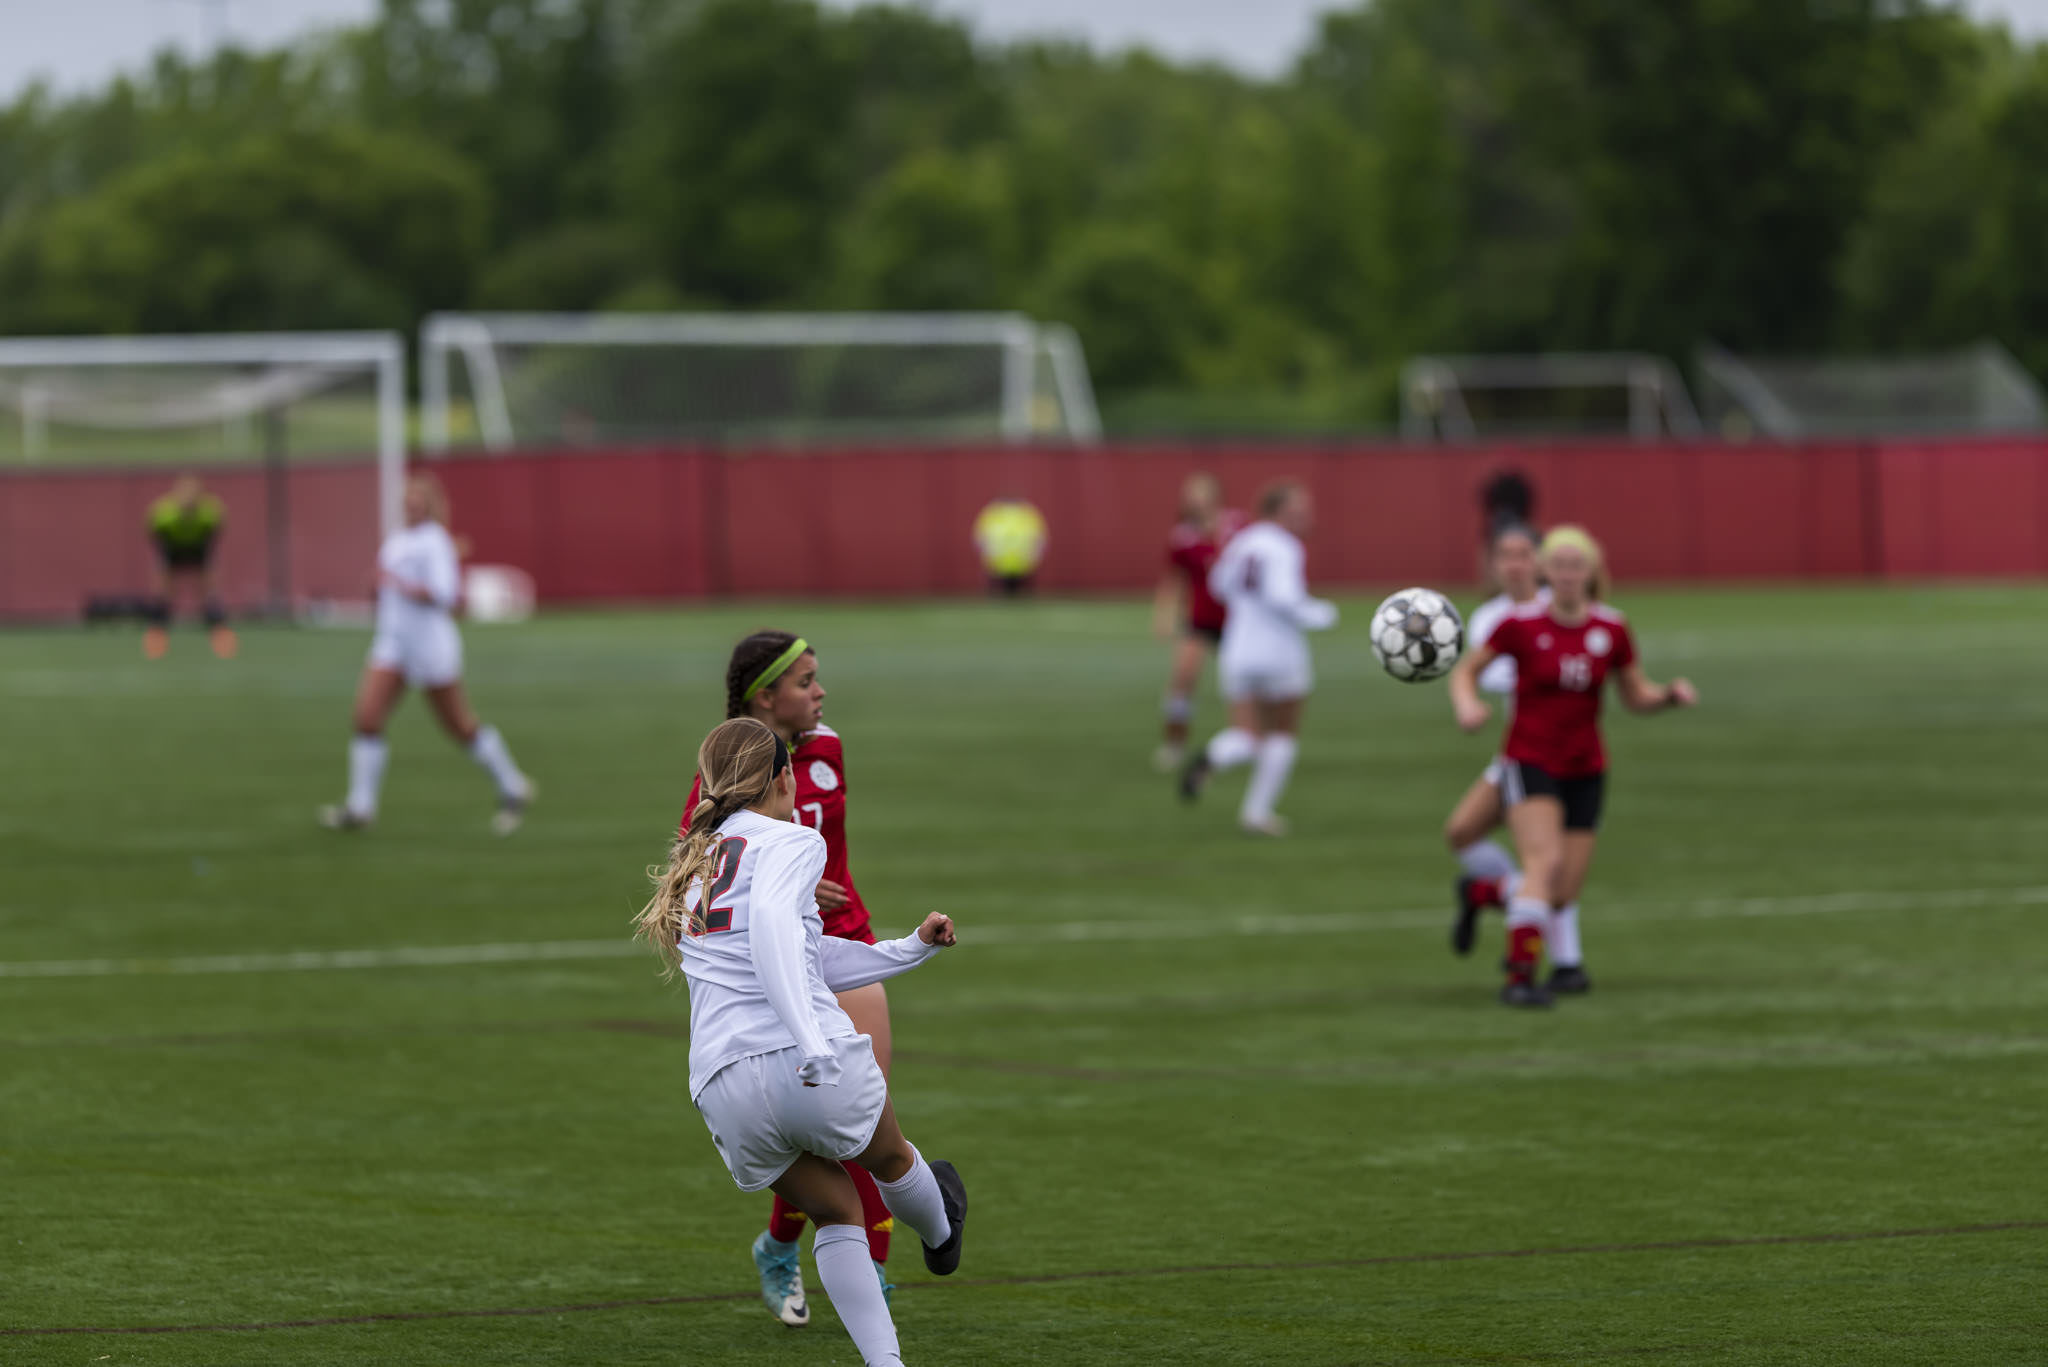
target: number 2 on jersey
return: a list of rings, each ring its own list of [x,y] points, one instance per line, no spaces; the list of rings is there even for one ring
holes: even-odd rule
[[[730,930],[734,910],[731,906],[718,907],[713,904],[731,889],[737,877],[740,861],[748,842],[744,837],[730,837],[720,842],[714,854],[711,875],[704,885],[704,893],[690,933],[695,936]]]

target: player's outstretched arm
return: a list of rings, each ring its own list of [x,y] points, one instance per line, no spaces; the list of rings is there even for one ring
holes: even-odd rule
[[[822,972],[827,988],[837,993],[887,980],[921,965],[940,950],[957,943],[951,918],[941,913],[932,913],[916,931],[902,938],[873,945],[830,937],[821,941]]]
[[[1676,678],[1667,685],[1651,681],[1638,663],[1631,663],[1618,673],[1618,691],[1624,706],[1635,713],[1652,713],[1676,707],[1689,707],[1697,704],[1699,695],[1690,681],[1682,677]]]
[[[1491,708],[1480,698],[1477,682],[1482,670],[1500,653],[1489,645],[1481,644],[1459,658],[1448,677],[1448,691],[1459,727],[1468,732],[1477,731],[1491,716]]]

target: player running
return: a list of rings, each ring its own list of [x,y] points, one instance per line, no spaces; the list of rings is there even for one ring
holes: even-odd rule
[[[810,1214],[817,1225],[813,1248],[820,1279],[868,1367],[903,1362],[886,1295],[869,1265],[863,1201],[849,1173],[868,1172],[889,1213],[919,1235],[929,1271],[943,1277],[957,1270],[963,1241],[967,1193],[951,1163],[926,1161],[902,1134],[871,1042],[833,998],[916,967],[955,939],[951,919],[935,912],[912,934],[880,946],[826,935],[816,894],[830,861],[826,837],[801,821],[797,761],[780,735],[760,720],[742,716],[712,729],[698,752],[700,794],[638,921],[638,933],[687,979],[690,1002],[689,1092],[737,1186],[751,1193],[771,1186],[779,1199]]]
[[[1306,632],[1334,627],[1339,615],[1334,604],[1307,595],[1302,538],[1313,525],[1313,502],[1307,487],[1287,480],[1268,487],[1259,500],[1259,519],[1230,539],[1211,570],[1208,583],[1228,613],[1218,658],[1221,690],[1230,707],[1229,724],[1192,758],[1180,781],[1183,797],[1193,801],[1214,771],[1254,762],[1254,771],[1239,811],[1239,825],[1249,833],[1284,836],[1287,823],[1273,811],[1294,766],[1301,709],[1314,684]]]
[[[1490,638],[1460,659],[1450,675],[1450,691],[1458,724],[1468,732],[1484,726],[1492,709],[1478,697],[1478,676],[1497,658],[1512,658],[1518,666],[1515,707],[1502,757],[1502,796],[1523,867],[1521,884],[1508,903],[1508,945],[1501,1001],[1516,1007],[1548,1007],[1555,991],[1585,991],[1590,986],[1574,943],[1554,945],[1550,985],[1535,981],[1547,917],[1575,902],[1592,859],[1604,797],[1606,759],[1598,722],[1603,686],[1612,675],[1624,706],[1643,713],[1697,704],[1697,692],[1683,677],[1661,686],[1645,675],[1623,614],[1601,603],[1602,554],[1597,543],[1580,528],[1554,528],[1542,541],[1539,564],[1553,598],[1519,606],[1495,627]]]
[[[1520,876],[1512,856],[1490,835],[1502,825],[1506,813],[1501,797],[1503,762],[1496,758],[1469,787],[1446,820],[1445,839],[1463,869],[1456,886],[1458,913],[1452,928],[1452,946],[1458,955],[1471,953],[1480,915],[1487,906],[1504,906]],[[1494,529],[1489,538],[1488,571],[1500,592],[1474,610],[1468,621],[1468,639],[1473,646],[1486,644],[1497,625],[1519,605],[1549,601],[1549,590],[1542,585],[1537,565],[1537,534],[1520,523],[1506,523]],[[1481,672],[1476,683],[1482,692],[1503,696],[1514,695],[1517,679],[1515,659],[1500,655]],[[1576,917],[1576,905],[1557,913],[1552,926],[1553,959],[1562,940],[1557,922]]]
[[[384,727],[408,685],[422,690],[442,727],[488,772],[497,790],[499,805],[492,828],[503,836],[517,829],[534,792],[495,726],[480,724],[469,707],[462,681],[463,644],[454,619],[462,597],[458,549],[447,529],[447,501],[439,482],[419,474],[407,481],[404,493],[405,526],[386,538],[378,555],[378,594],[375,632],[354,705],[354,733],[349,752],[349,781],[346,802],[321,808],[321,824],[340,830],[362,829],[375,820],[387,757]]]
[[[726,717],[750,717],[766,724],[792,753],[796,786],[796,820],[822,834],[828,854],[816,891],[825,935],[872,945],[871,919],[851,875],[846,830],[847,780],[840,737],[821,720],[826,691],[819,681],[817,656],[807,642],[787,631],[760,631],[741,640],[732,651],[726,677]],[[801,1277],[798,1244],[808,1212],[776,1195],[768,1227],[755,1240],[752,1251],[766,1306],[782,1322],[796,1328],[808,1323],[808,1306]],[[891,1066],[892,1034],[887,994],[880,982],[845,989],[838,997],[839,1005],[871,1044],[885,1078]],[[889,1292],[885,1269],[893,1228],[889,1210],[870,1175],[854,1165],[847,1170],[861,1200],[876,1280]],[[701,792],[702,774],[691,789],[689,810],[693,810]]]
[[[1242,514],[1223,506],[1220,484],[1211,474],[1199,473],[1188,476],[1181,490],[1181,516],[1169,536],[1166,570],[1155,594],[1154,631],[1160,639],[1176,639],[1168,690],[1164,702],[1164,733],[1154,764],[1163,773],[1172,773],[1184,765],[1193,709],[1193,696],[1205,661],[1221,641],[1226,618],[1225,607],[1210,590],[1207,578],[1223,546],[1243,523]]]
[[[151,660],[164,658],[170,646],[169,630],[180,585],[189,583],[196,591],[212,650],[221,659],[233,658],[239,645],[216,592],[210,563],[225,522],[225,505],[217,495],[207,491],[195,475],[181,475],[167,492],[149,505],[149,535],[159,559],[158,595],[147,603],[144,654]]]

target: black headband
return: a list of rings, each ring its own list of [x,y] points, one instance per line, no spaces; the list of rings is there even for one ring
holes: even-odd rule
[[[771,782],[776,778],[789,766],[791,758],[789,750],[786,744],[778,733],[773,733],[775,744],[775,756],[771,769]]]

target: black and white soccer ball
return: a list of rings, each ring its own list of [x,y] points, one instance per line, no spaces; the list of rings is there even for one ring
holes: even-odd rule
[[[1443,677],[1457,661],[1464,649],[1464,626],[1460,614],[1448,598],[1432,589],[1408,588],[1389,596],[1376,610],[1371,621],[1371,643],[1374,656],[1391,676],[1404,682],[1423,682]]]

